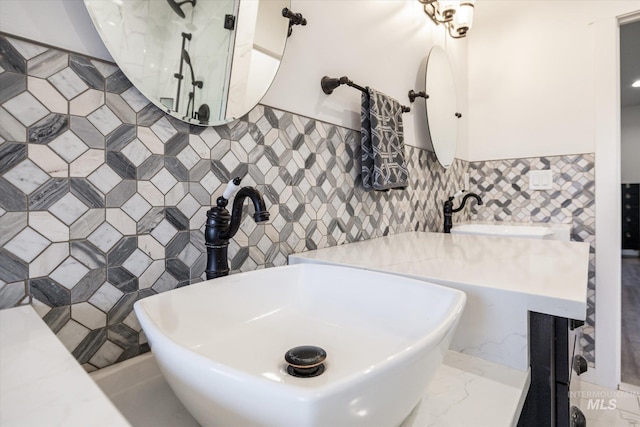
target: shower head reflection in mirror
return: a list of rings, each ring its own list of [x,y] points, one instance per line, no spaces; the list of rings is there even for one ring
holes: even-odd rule
[[[182,6],[187,3],[191,4],[195,9],[196,4],[196,0],[186,0],[178,3],[174,0],[167,0],[168,3],[175,13],[182,18],[186,18],[186,16],[183,10],[182,11]]]

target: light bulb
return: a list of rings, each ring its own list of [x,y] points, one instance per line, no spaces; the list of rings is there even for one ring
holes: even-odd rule
[[[460,0],[442,0],[438,2],[438,9],[440,14],[445,21],[450,21],[454,16],[460,4]]]

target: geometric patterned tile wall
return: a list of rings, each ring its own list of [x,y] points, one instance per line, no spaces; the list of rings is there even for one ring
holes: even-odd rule
[[[233,273],[285,264],[288,254],[412,230],[442,231],[442,202],[461,187],[468,163],[457,160],[447,171],[440,167],[433,153],[406,146],[411,183],[406,189],[372,193],[363,191],[358,170],[360,154],[358,132],[260,105],[233,124],[217,127],[190,126],[164,114],[139,93],[116,66],[79,55],[0,35],[0,309],[31,302],[44,320],[87,371],[107,366],[149,350],[131,307],[137,299],[203,280],[205,265],[204,231],[205,214],[231,177],[243,176],[243,185],[255,186],[263,193],[271,215],[269,223],[257,226],[247,215],[229,249]],[[469,218],[469,210],[458,217]]]
[[[472,208],[472,219],[496,221],[564,223],[572,225],[572,240],[590,243],[590,258],[586,325],[581,329],[580,342],[582,353],[592,366],[595,364],[595,180],[594,154],[581,154],[576,155],[474,162],[470,162],[469,169],[471,187],[484,197],[485,205]],[[554,175],[553,190],[545,191],[529,190],[527,174],[529,170],[551,169]]]

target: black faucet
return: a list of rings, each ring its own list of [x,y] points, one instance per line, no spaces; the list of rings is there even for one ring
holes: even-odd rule
[[[453,206],[453,200],[457,197],[463,193],[460,192],[455,195],[448,198],[448,200],[444,202],[443,210],[444,216],[444,233],[450,233],[452,226],[452,214],[461,211],[465,206],[467,201],[470,197],[474,197],[477,201],[478,206],[483,204],[482,200],[478,194],[472,193],[467,193],[465,194],[459,207],[454,209]]]
[[[230,270],[228,263],[228,249],[229,241],[237,232],[240,226],[244,200],[248,197],[253,203],[255,211],[253,217],[256,223],[264,222],[269,220],[269,214],[262,196],[254,187],[244,187],[239,190],[233,202],[232,213],[230,214],[226,207],[231,197],[240,184],[241,179],[237,177],[230,182],[223,195],[217,199],[217,206],[211,208],[207,213],[207,219],[205,229],[205,245],[207,250],[206,280],[228,275]]]

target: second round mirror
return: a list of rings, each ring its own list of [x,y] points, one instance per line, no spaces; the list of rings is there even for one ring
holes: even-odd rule
[[[460,116],[458,112],[455,86],[453,74],[446,52],[440,46],[434,46],[429,53],[426,69],[426,92],[429,96],[426,100],[426,108],[428,128],[435,153],[440,164],[445,168],[450,167],[455,157],[458,137],[458,120]]]

